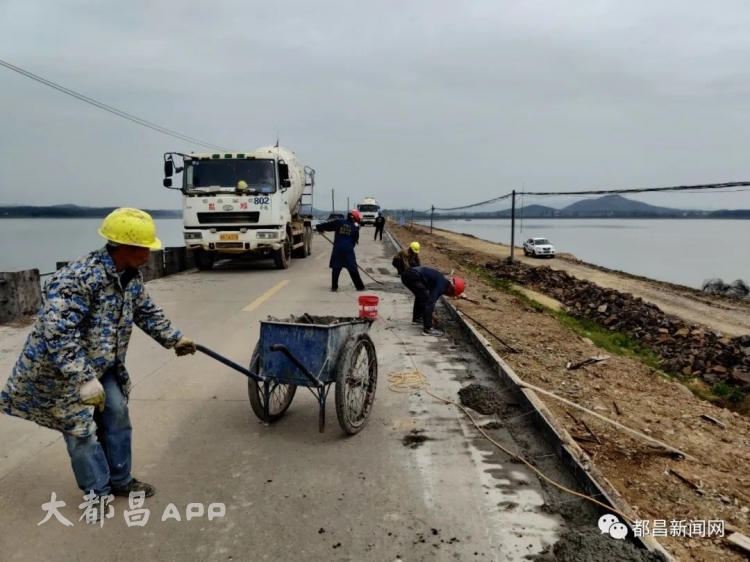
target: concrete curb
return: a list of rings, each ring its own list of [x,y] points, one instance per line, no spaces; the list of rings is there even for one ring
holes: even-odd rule
[[[488,342],[445,297],[441,297],[442,303],[467,335],[476,349],[496,371],[504,387],[515,387],[514,394],[524,412],[530,414],[547,442],[551,445],[562,462],[572,471],[574,476],[587,494],[634,520],[639,518],[627,502],[594,464],[586,453],[578,446],[564,427],[548,409],[535,392],[518,386],[522,380],[497,354]],[[670,562],[675,560],[652,536],[631,538],[636,545],[647,550],[659,552]],[[386,228],[386,234],[393,245],[400,250],[401,246]],[[604,515],[604,509],[599,506],[594,506]]]

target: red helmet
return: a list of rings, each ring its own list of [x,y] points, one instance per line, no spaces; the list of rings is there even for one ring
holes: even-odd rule
[[[464,292],[465,288],[465,282],[459,277],[454,277],[452,281],[453,289],[453,297],[458,297]]]
[[[354,218],[355,222],[360,222],[361,220],[361,216],[358,210],[350,210],[348,214],[352,216]]]

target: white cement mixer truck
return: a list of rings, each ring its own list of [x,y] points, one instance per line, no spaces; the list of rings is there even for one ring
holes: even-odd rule
[[[288,268],[292,258],[306,258],[312,252],[312,195],[314,184],[314,170],[302,164],[293,152],[280,146],[258,148],[250,151],[198,153],[184,154],[170,151],[164,155],[164,187],[182,191],[183,207],[183,228],[186,247],[192,250],[199,270],[210,270],[218,258],[245,255],[259,255],[271,258],[279,270]],[[172,176],[182,171],[182,183],[180,187],[172,187]],[[182,160],[175,167],[175,158]]]
[[[361,217],[360,224],[364,226],[369,224],[374,225],[380,209],[379,205],[375,199],[371,197],[366,197],[362,203],[357,205],[357,209],[359,210]]]

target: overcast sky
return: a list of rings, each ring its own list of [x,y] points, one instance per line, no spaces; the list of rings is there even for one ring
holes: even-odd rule
[[[145,0],[0,0],[0,58],[97,100],[192,137],[241,151],[281,141],[317,172],[316,207],[329,208],[332,188],[341,204],[374,195],[385,207],[457,207],[519,189],[552,191],[643,187],[750,180],[750,4],[745,0],[608,0],[355,1]],[[179,194],[161,187],[163,152],[200,149],[102,111],[0,67],[0,203],[114,205],[179,209]],[[750,207],[750,192],[723,194],[658,195],[638,198],[655,204],[689,208]]]

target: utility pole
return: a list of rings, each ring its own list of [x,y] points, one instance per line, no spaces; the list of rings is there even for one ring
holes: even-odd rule
[[[334,191],[332,188],[332,213],[335,213],[335,208],[334,195]]]
[[[511,224],[512,226],[511,239],[510,262],[514,262],[515,237],[515,203],[516,191],[513,189],[512,194]]]
[[[433,227],[434,209],[434,204],[431,208],[431,214],[430,229],[430,233],[431,235],[433,231]]]
[[[347,197],[347,206],[346,211],[350,210],[349,201],[349,197]]]
[[[411,221],[410,230],[411,232],[413,230],[414,218],[414,209],[412,209],[411,217]]]

